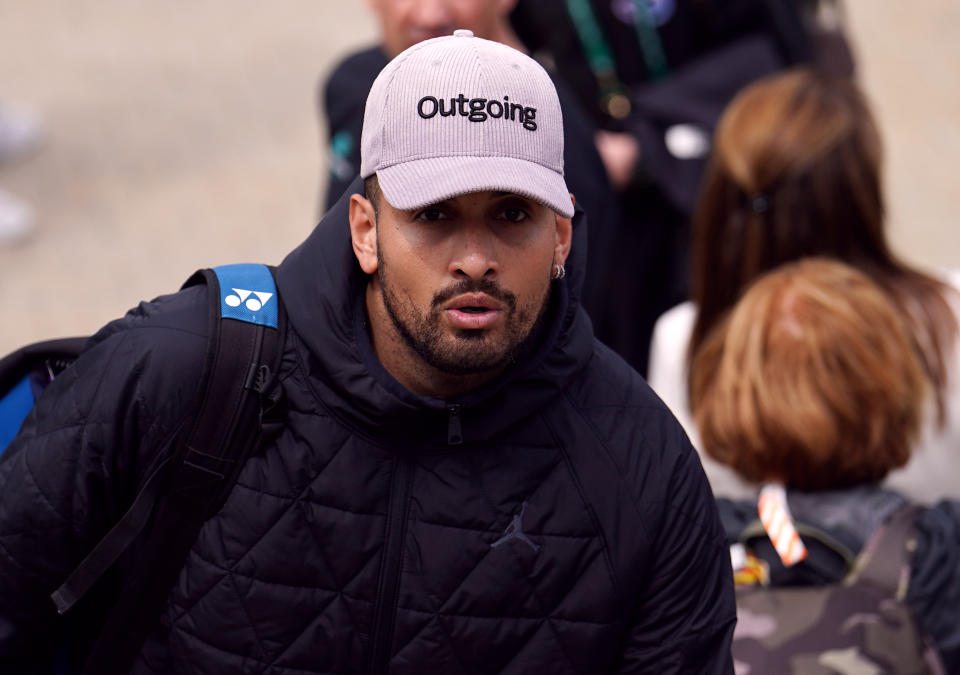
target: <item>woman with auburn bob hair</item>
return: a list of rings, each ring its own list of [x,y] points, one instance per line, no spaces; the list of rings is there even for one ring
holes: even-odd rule
[[[914,542],[905,600],[924,633],[932,638],[948,673],[960,672],[960,501],[943,501],[914,513],[904,510],[912,501],[880,485],[887,473],[908,461],[912,441],[920,428],[928,380],[899,307],[866,274],[835,260],[812,258],[782,266],[753,283],[728,315],[710,330],[694,357],[690,399],[705,453],[762,486],[759,499],[717,500],[728,541],[744,553],[734,566],[739,585],[793,586],[838,583],[859,566],[856,559],[880,525],[905,517]],[[766,659],[782,659],[791,647],[772,648],[773,656],[760,656],[737,642],[751,637],[750,616],[744,615],[733,642],[734,657],[760,672],[787,672]],[[864,637],[862,663],[874,666],[869,672],[901,672],[888,660],[905,643],[881,647]],[[800,650],[811,650],[810,635],[793,643]],[[897,550],[876,548],[892,558]],[[762,528],[753,528],[759,512]],[[814,615],[810,634],[816,634]]]
[[[908,466],[891,474],[889,483],[915,499],[930,501],[943,496],[960,497],[960,343],[956,319],[960,312],[960,272],[947,273],[941,279],[914,269],[898,259],[890,249],[885,234],[881,170],[882,150],[878,130],[864,97],[852,82],[804,69],[795,69],[765,78],[744,89],[728,106],[715,132],[714,145],[693,224],[691,301],[671,309],[657,321],[652,344],[648,382],[678,417],[699,449],[698,433],[689,410],[689,386],[698,375],[691,365],[710,331],[724,318],[749,284],[760,275],[784,263],[815,255],[842,260],[865,273],[888,294],[903,317],[932,393]],[[744,496],[754,489],[739,475],[701,455],[714,492],[723,496]]]
[[[692,362],[691,405],[705,453],[755,483],[775,482],[803,491],[831,490],[881,482],[888,472],[907,463],[912,442],[919,429],[927,382],[902,318],[885,294],[867,276],[842,263],[820,258],[812,258],[786,265],[757,280],[728,315],[706,337]]]

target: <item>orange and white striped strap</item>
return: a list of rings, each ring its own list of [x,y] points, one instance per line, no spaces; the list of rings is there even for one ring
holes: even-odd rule
[[[784,565],[789,567],[801,561],[807,557],[807,551],[795,527],[788,507],[785,489],[781,484],[767,484],[761,489],[758,501],[759,516],[762,524]]]

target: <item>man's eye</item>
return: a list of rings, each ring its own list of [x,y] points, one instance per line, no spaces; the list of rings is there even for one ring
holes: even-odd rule
[[[419,220],[423,220],[432,222],[449,219],[447,215],[441,208],[429,207],[419,212],[416,217]]]
[[[504,209],[500,213],[500,218],[509,222],[517,223],[522,222],[530,217],[525,210],[519,208],[509,207]]]

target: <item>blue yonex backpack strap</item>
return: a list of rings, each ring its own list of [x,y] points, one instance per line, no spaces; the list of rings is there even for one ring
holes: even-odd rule
[[[155,516],[138,562],[82,670],[100,675],[128,672],[154,623],[203,522],[221,509],[247,457],[258,448],[263,417],[279,398],[278,372],[286,321],[271,269],[262,265],[231,265],[198,272],[183,286],[205,283],[208,289],[208,336],[207,353],[193,418],[186,424],[165,464],[150,476],[128,512],[96,547],[52,597],[60,612],[66,612],[101,578]]]
[[[34,405],[34,398],[30,383],[30,376],[25,376],[0,398],[0,453],[3,452],[16,435],[23,421]]]
[[[278,329],[278,302],[274,279],[269,268],[258,264],[233,264],[214,268],[213,272],[217,278],[220,292],[220,318],[228,318]]]

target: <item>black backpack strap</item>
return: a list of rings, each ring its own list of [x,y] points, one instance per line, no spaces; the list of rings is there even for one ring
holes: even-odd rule
[[[64,614],[74,607],[104,575],[141,532],[152,514],[170,461],[169,457],[161,461],[148,478],[138,493],[132,505],[124,515],[74,570],[68,578],[51,596],[59,614]]]
[[[895,511],[891,517],[874,531],[858,558],[857,564],[846,581],[847,584],[860,583],[868,583],[889,591],[891,595],[900,598],[905,596],[912,556],[912,548],[909,543],[914,533],[914,525],[921,510],[920,506],[908,503]]]
[[[129,511],[81,564],[53,597],[62,614],[102,577],[154,516],[152,527],[118,601],[85,664],[83,672],[102,675],[128,673],[150,629],[155,625],[167,596],[203,523],[223,506],[247,457],[258,447],[262,414],[276,403],[279,393],[279,370],[286,320],[270,268],[260,265],[234,265],[198,272],[184,286],[207,283],[209,302],[209,325],[207,354],[196,409],[185,435],[180,434],[170,458],[148,478]],[[158,501],[163,506],[155,513]]]

